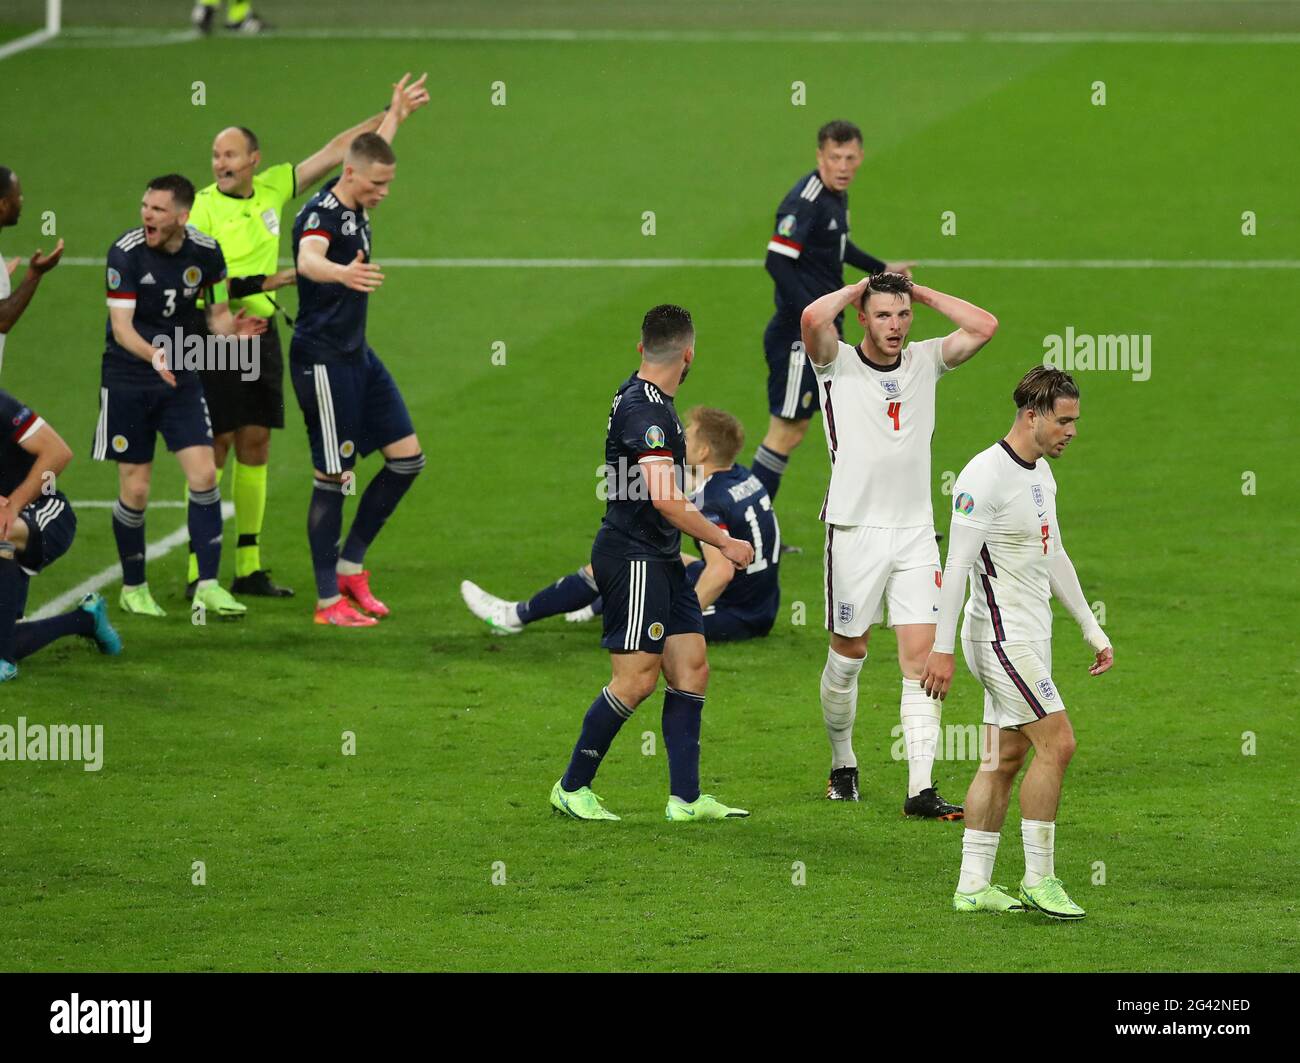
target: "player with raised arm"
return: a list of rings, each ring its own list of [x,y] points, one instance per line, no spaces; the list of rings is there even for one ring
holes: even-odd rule
[[[848,189],[864,159],[861,129],[848,121],[831,121],[818,130],[815,170],[800,177],[778,206],[764,266],[774,285],[775,311],[762,337],[768,368],[769,428],[751,464],[774,502],[792,451],[801,443],[819,406],[819,389],[807,357],[801,333],[800,314],[813,301],[842,287],[844,263],[868,273],[899,272],[910,278],[911,261],[889,265],[857,247],[849,237]]]
[[[667,681],[661,724],[671,780],[665,818],[682,822],[745,817],[748,811],[728,807],[700,790],[699,767],[701,719],[709,673],[701,605],[680,561],[682,532],[712,546],[736,569],[754,563],[754,548],[708,520],[686,497],[680,484],[686,459],[684,431],[673,402],[694,358],[695,331],[689,311],[666,303],[648,310],[641,325],[640,368],[618,387],[610,410],[605,451],[607,510],[592,547],[591,564],[604,604],[602,646],[610,651],[612,678],[588,708],[567,771],[551,790],[550,803],[557,812],[582,820],[618,820],[589,787],[618,732],[639,705],[653,694],[661,671]]]
[[[825,568],[826,623],[831,642],[821,680],[821,704],[833,754],[827,799],[858,801],[858,769],[852,743],[859,675],[866,658],[869,626],[882,622],[885,602],[895,632],[902,679],[900,714],[909,763],[905,815],[944,820],[961,819],[962,809],[943,800],[933,783],[932,769],[939,736],[941,703],[921,690],[920,678],[932,646],[939,601],[940,570],[931,503],[931,439],[935,429],[937,380],[974,356],[993,337],[998,325],[992,314],[958,298],[915,284],[899,274],[883,273],[823,296],[805,309],[801,319],[803,340],[818,380],[832,474],[820,516],[826,525]],[[948,335],[907,344],[914,302],[932,308],[958,327]],[[856,348],[840,340],[836,322],[849,306],[855,306],[866,336]]]
[[[366,340],[367,297],[383,283],[383,273],[372,260],[369,213],[389,194],[397,162],[390,143],[412,103],[406,95],[410,74],[394,85],[391,105],[377,132],[358,135],[348,147],[341,175],[325,184],[300,210],[293,227],[293,250],[297,271],[299,311],[290,350],[290,374],[306,425],[314,471],[314,487],[308,514],[308,535],[318,593],[314,622],[345,627],[371,627],[391,611],[372,594],[364,564],[365,553],[426,463],[408,411],[392,376]],[[357,456],[380,450],[386,462],[366,487],[347,538],[340,552],[345,479],[351,477]]]
[[[76,521],[71,504],[57,487],[57,478],[72,459],[73,453],[58,433],[31,408],[0,389],[0,537],[0,683],[17,678],[16,663],[63,636],[80,635],[95,640],[101,652],[112,655],[121,653],[121,640],[108,618],[105,602],[98,593],[87,594],[71,611],[42,620],[18,623],[25,611],[30,576],[44,571],[68,550],[75,536]]]
[[[723,410],[700,406],[689,411],[685,431],[687,464],[695,482],[688,495],[709,521],[753,546],[756,560],[739,571],[712,544],[696,542],[701,556],[682,553],[688,583],[694,588],[702,610],[706,642],[735,641],[766,636],[774,625],[780,603],[779,573],[780,531],[776,513],[761,482],[744,466],[734,461],[743,444],[743,427],[737,419]],[[582,622],[603,614],[604,604],[597,589],[593,567],[589,564],[543,588],[525,601],[508,601],[489,594],[468,579],[460,585],[467,607],[497,635],[521,633],[525,626],[564,612],[568,621]]]
[[[1088,672],[1095,677],[1112,668],[1113,651],[1084,596],[1072,562],[1063,547],[1057,511],[1057,487],[1047,459],[1058,459],[1076,434],[1080,410],[1078,387],[1068,373],[1039,365],[1024,376],[1013,393],[1017,414],[1008,435],[970,460],[956,480],[938,627],[922,681],[928,693],[942,699],[952,684],[957,619],[970,578],[961,636],[966,663],[984,689],[985,749],[997,750],[995,770],[977,770],[966,797],[966,816],[959,881],[952,905],[958,911],[1018,911],[1031,908],[1058,919],[1082,919],[1086,912],[1069,897],[1054,870],[1055,824],[1064,774],[1076,748],[1072,726],[1052,676],[1051,597],[1056,597],[1076,620],[1095,656]],[[1025,873],[1016,898],[992,882],[994,864],[1012,787],[1032,745],[1035,754],[1020,787]]]
[[[151,595],[145,576],[145,520],[157,433],[177,457],[189,488],[188,529],[198,553],[199,577],[194,599],[208,613],[222,617],[241,617],[247,609],[217,583],[223,527],[209,419],[198,374],[176,364],[183,347],[174,340],[193,313],[200,294],[205,298],[208,331],[217,336],[253,336],[265,330],[264,320],[231,313],[227,300],[225,261],[217,241],[186,224],[195,193],[190,180],[172,173],[149,181],[141,206],[142,226],[125,232],[109,249],[107,260],[108,323],[102,363],[100,405],[93,446],[93,459],[118,462],[120,496],[113,509],[112,523],[123,572],[120,608],[133,614],[160,617],[166,614]]]
[[[4,351],[7,335],[25,311],[44,275],[56,266],[61,258],[64,246],[61,238],[48,256],[38,249],[28,261],[28,268],[16,291],[11,289],[11,277],[21,263],[17,258],[7,261],[0,253],[0,371],[3,367]],[[21,183],[17,175],[8,167],[0,165],[0,230],[17,225],[20,218],[23,202]]]
[[[219,241],[228,266],[231,307],[267,321],[267,331],[260,336],[258,374],[247,380],[239,369],[208,369],[200,372],[212,424],[217,468],[222,471],[233,446],[230,483],[237,537],[233,594],[288,598],[293,590],[276,584],[262,565],[260,541],[266,507],[269,454],[272,430],[284,428],[283,360],[276,318],[279,307],[271,293],[296,281],[294,269],[278,270],[281,209],[340,164],[349,145],[358,135],[378,129],[385,115],[382,111],[331,138],[313,154],[297,164],[283,162],[258,172],[262,158],[257,134],[242,125],[219,131],[210,148],[214,182],[197,192],[189,223]],[[423,79],[405,88],[406,116],[429,101]],[[197,580],[197,557],[190,549],[188,579],[192,588]]]

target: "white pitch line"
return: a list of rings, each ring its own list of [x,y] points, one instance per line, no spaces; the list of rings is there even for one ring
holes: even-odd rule
[[[37,47],[53,39],[56,35],[52,30],[44,29],[7,42],[0,46],[0,60],[29,49]]]
[[[75,605],[83,596],[98,591],[121,577],[120,563],[115,562],[45,604],[25,619],[36,620],[46,619],[65,611]],[[164,537],[146,546],[146,562],[154,561],[164,556],[180,545],[188,542],[189,534],[187,526],[183,526]],[[222,506],[223,523],[234,515],[234,505],[223,501]],[[97,508],[101,503],[92,502],[88,503],[73,503],[74,507],[79,506]],[[165,503],[153,503],[160,506]]]
[[[82,509],[112,509],[116,504],[116,500],[82,500],[71,502],[74,511]],[[184,508],[188,507],[188,502],[183,500],[166,499],[164,500],[151,500],[148,504],[148,509],[167,508]]]
[[[486,268],[490,269],[711,268],[762,269],[763,259],[731,258],[708,259],[674,258],[387,258],[380,256],[375,260],[385,268],[455,269]],[[1243,269],[1281,270],[1300,269],[1300,259],[984,259],[925,259],[918,262],[919,267],[1001,269],[1169,269],[1198,270]],[[72,266],[104,266],[103,258],[65,257],[60,262]],[[292,266],[292,259],[280,259],[280,265]]]

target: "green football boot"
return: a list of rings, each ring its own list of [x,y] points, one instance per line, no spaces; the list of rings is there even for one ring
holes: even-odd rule
[[[562,778],[554,784],[550,796],[550,802],[556,812],[580,820],[604,820],[619,821],[619,817],[603,807],[600,798],[587,786],[580,787],[578,791],[570,793],[562,789]]]
[[[1026,887],[1022,881],[1019,890],[1019,898],[1027,906],[1051,917],[1065,920],[1083,918],[1087,913],[1071,899],[1066,892],[1060,879],[1053,877],[1044,879],[1035,887]]]
[[[687,803],[675,796],[670,796],[666,809],[665,817],[668,821],[683,822],[701,820],[715,820],[748,817],[751,813],[747,810],[725,806],[711,795],[701,794],[693,803]]]
[[[196,606],[201,605],[206,613],[224,618],[241,618],[247,613],[247,607],[233,598],[231,594],[217,583],[213,583],[206,586],[200,586],[195,590],[194,601]]]
[[[1022,912],[1026,910],[1025,904],[1010,895],[1002,885],[991,885],[973,894],[954,893],[952,904],[955,911],[964,912]]]
[[[156,602],[150,593],[147,583],[130,588],[123,586],[119,599],[119,606],[122,611],[136,615],[156,617],[165,617],[166,613]]]

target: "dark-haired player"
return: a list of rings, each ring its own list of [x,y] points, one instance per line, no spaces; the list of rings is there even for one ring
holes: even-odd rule
[[[395,87],[389,109],[377,132],[358,135],[348,147],[341,176],[326,183],[300,210],[292,230],[300,308],[290,349],[290,373],[307,428],[314,471],[314,488],[308,514],[308,535],[318,592],[315,623],[349,627],[372,626],[390,610],[372,594],[364,561],[367,550],[425,464],[409,413],[390,373],[366,341],[367,298],[384,280],[380,268],[372,262],[369,213],[388,195],[397,163],[390,144],[409,107],[406,74]],[[386,462],[366,487],[348,536],[340,551],[345,478],[350,479],[357,456],[380,450]]]
[[[7,335],[20,318],[30,302],[43,276],[57,265],[63,253],[63,242],[61,238],[48,256],[38,249],[28,261],[28,269],[17,290],[12,292],[10,277],[21,262],[16,258],[8,263],[0,253],[0,371],[3,367],[4,349]],[[23,197],[20,178],[8,167],[0,165],[0,230],[17,225],[21,214]]]
[[[999,752],[995,770],[978,770],[968,790],[960,876],[952,906],[958,911],[1017,911],[1032,908],[1058,919],[1081,919],[1086,912],[1068,896],[1054,869],[1055,822],[1064,774],[1076,748],[1073,729],[1052,676],[1052,597],[1061,602],[1079,625],[1095,657],[1088,673],[1097,677],[1113,666],[1113,649],[1085,599],[1074,567],[1063,547],[1057,512],[1057,487],[1047,459],[1058,459],[1076,435],[1080,409],[1078,387],[1067,373],[1040,365],[1024,376],[1012,394],[1017,411],[1008,435],[972,458],[954,483],[951,527],[937,629],[922,681],[927,693],[944,698],[953,678],[956,625],[969,578],[970,591],[961,632],[965,661],[984,689],[985,748]],[[1032,745],[1035,755],[1020,787],[1025,873],[1016,898],[992,882],[993,867],[1012,787]]]
[[[780,602],[779,580],[780,532],[777,516],[765,489],[746,467],[734,461],[743,444],[743,428],[736,418],[722,410],[701,406],[690,410],[685,427],[686,461],[696,483],[688,496],[710,522],[752,545],[756,559],[744,569],[737,569],[712,544],[697,543],[701,558],[682,553],[688,583],[695,589],[702,611],[706,642],[741,640],[768,635],[775,621]],[[520,633],[526,625],[563,612],[571,621],[586,621],[604,612],[590,563],[542,589],[525,601],[507,601],[489,594],[467,579],[460,586],[466,605],[497,635]]]
[[[0,389],[0,536],[0,683],[17,677],[16,663],[62,636],[79,635],[94,639],[103,653],[115,655],[121,652],[121,640],[108,619],[106,606],[100,594],[89,594],[71,611],[40,621],[18,623],[25,610],[30,576],[41,572],[68,551],[77,527],[70,501],[57,489],[56,479],[74,456],[56,430],[32,409]]]
[[[297,165],[285,161],[259,172],[262,157],[256,133],[243,126],[220,130],[212,143],[211,160],[214,182],[197,192],[189,223],[219,241],[227,263],[232,308],[267,320],[267,331],[261,336],[259,373],[254,380],[228,370],[206,370],[201,375],[214,434],[214,451],[218,471],[226,467],[228,450],[234,450],[230,477],[237,537],[233,594],[287,598],[294,592],[275,583],[262,565],[260,542],[267,497],[267,474],[272,430],[284,427],[283,364],[276,312],[279,308],[270,293],[295,282],[294,270],[277,270],[281,211],[286,203],[309,188],[340,164],[348,146],[358,135],[378,129],[385,115],[383,111],[334,137]],[[429,101],[422,79],[405,89],[407,115]],[[192,585],[197,579],[197,559],[191,549],[188,578]]]
[[[106,345],[102,360],[100,406],[93,446],[93,458],[118,462],[120,494],[111,518],[123,573],[120,608],[138,615],[161,617],[166,614],[151,595],[145,576],[145,519],[157,433],[177,456],[189,488],[188,529],[198,555],[199,575],[194,601],[216,617],[240,617],[247,609],[217,583],[221,549],[222,520],[210,424],[198,374],[164,355],[169,345],[174,357],[190,344],[183,338],[200,294],[205,299],[207,328],[215,336],[254,336],[265,330],[265,321],[231,313],[227,304],[226,265],[216,240],[186,224],[195,194],[191,181],[176,173],[150,180],[141,203],[142,226],[125,232],[108,250]]]
[[[670,792],[665,818],[683,822],[748,816],[748,811],[727,807],[699,789],[700,720],[709,672],[700,603],[680,561],[682,532],[714,547],[732,566],[743,569],[754,562],[754,548],[709,521],[685,496],[680,488],[686,462],[684,429],[672,402],[694,359],[695,331],[689,312],[678,306],[660,304],[645,314],[638,346],[641,367],[616,390],[608,419],[605,457],[607,509],[592,549],[591,565],[604,605],[602,646],[611,652],[612,679],[589,707],[566,773],[553,787],[549,798],[555,811],[583,820],[616,820],[589,786],[623,722],[655,691],[661,671],[667,681],[661,726],[669,764]]]
[[[753,459],[753,469],[774,501],[791,453],[801,443],[819,406],[818,389],[801,334],[800,313],[813,301],[842,287],[844,263],[869,273],[885,271],[910,275],[911,262],[887,264],[855,246],[849,238],[848,188],[863,161],[863,138],[858,126],[846,121],[831,121],[818,130],[816,168],[796,181],[777,208],[774,231],[767,246],[765,266],[775,285],[775,312],[765,330],[763,341],[768,367],[769,428]],[[839,317],[834,327],[842,329]]]
[[[825,572],[826,622],[831,641],[821,681],[821,702],[833,758],[826,796],[833,800],[858,800],[858,770],[852,743],[859,673],[866,658],[869,627],[882,621],[885,602],[897,638],[898,658],[903,677],[900,711],[909,768],[904,814],[943,820],[961,819],[962,809],[944,801],[933,784],[932,768],[939,735],[941,702],[926,695],[919,681],[933,643],[940,590],[940,571],[931,503],[930,446],[936,420],[936,386],[940,377],[973,357],[994,335],[998,323],[990,313],[962,300],[916,284],[899,275],[885,272],[821,297],[805,309],[801,319],[804,341],[820,387],[831,473],[821,517],[826,525]],[[927,306],[948,318],[958,328],[947,335],[907,345],[914,302]],[[866,336],[856,348],[840,340],[836,322],[850,305],[855,306]]]

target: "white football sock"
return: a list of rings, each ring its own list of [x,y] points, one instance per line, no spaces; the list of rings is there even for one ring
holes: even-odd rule
[[[909,771],[908,796],[913,797],[933,785],[932,770],[940,734],[941,702],[928,696],[922,688],[919,680],[903,678],[900,711]]]
[[[986,888],[990,885],[1001,833],[982,831],[966,828],[963,835],[961,868],[957,891],[966,894],[974,894]]]
[[[1022,822],[1022,835],[1025,857],[1025,866],[1024,883],[1027,887],[1037,886],[1043,879],[1054,877],[1054,843],[1055,823],[1025,819]]]
[[[336,564],[336,572],[341,575],[355,575],[363,572],[363,565],[358,563],[347,561],[340,558]]]
[[[842,656],[831,649],[821,678],[820,691],[825,726],[832,746],[832,770],[844,767],[857,767],[857,762],[852,746],[852,732],[856,714],[858,687],[856,680],[866,660]]]

